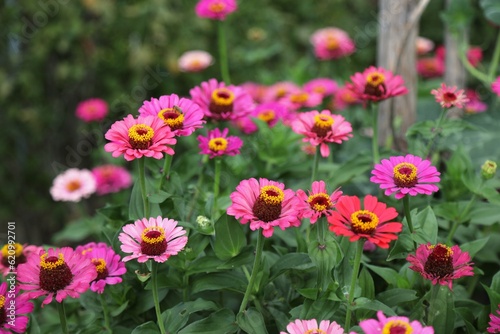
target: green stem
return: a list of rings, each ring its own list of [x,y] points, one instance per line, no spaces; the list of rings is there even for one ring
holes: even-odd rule
[[[500,30],[497,36],[497,37],[494,53],[490,64],[490,65],[488,73],[489,80],[493,82],[494,78],[500,59]]]
[[[161,334],[165,334],[166,332],[163,322],[161,318],[161,311],[159,303],[158,289],[157,282],[157,274],[158,264],[155,260],[151,260],[151,264],[152,270],[151,274],[152,286],[152,290],[155,309],[157,319],[157,323]]]
[[[373,102],[369,104],[371,104],[372,120],[373,135],[372,140],[372,146],[373,160],[374,164],[378,164],[380,160],[379,150],[378,139],[378,105]]]
[[[442,110],[434,131],[433,135],[429,141],[424,157],[425,158],[429,157],[429,156],[431,153],[432,145],[435,139],[440,132],[441,125],[444,119],[448,109],[446,108],[442,108]]]
[[[166,179],[168,179],[170,175],[170,170],[173,158],[173,155],[166,154],[165,158],[164,159],[164,165],[158,188],[158,190],[161,190],[164,183]]]
[[[451,245],[454,235],[457,229],[460,222],[464,222],[465,221],[465,217],[468,213],[471,207],[477,199],[477,195],[474,193],[469,202],[463,211],[461,212],[459,220],[458,219],[454,221],[452,226],[447,237],[446,242],[447,245]]]
[[[143,201],[144,211],[144,217],[149,219],[150,217],[149,201],[147,197],[146,183],[145,174],[145,158],[140,158],[142,159],[138,159],[139,173],[139,179],[141,190],[142,197]]]
[[[101,305],[103,310],[104,322],[105,329],[110,333],[112,332],[111,329],[110,325],[109,314],[107,304],[103,295],[104,294],[99,294]]]
[[[319,163],[320,149],[320,145],[316,146],[316,149],[313,162],[313,168],[311,178],[311,183],[315,181],[317,176],[318,169]]]
[[[186,271],[183,276],[183,302],[187,302],[189,299],[189,276]]]
[[[58,313],[59,311],[60,323],[63,334],[68,334],[67,322],[65,309],[64,305],[64,301],[59,302],[61,303],[57,303]]]
[[[256,278],[261,266],[261,258],[263,250],[264,241],[264,237],[261,230],[259,228],[258,232],[258,236],[256,248],[256,253],[252,270],[252,273],[246,290],[241,304],[239,309],[239,313],[243,312],[246,308],[250,297],[253,291]]]
[[[202,161],[202,165],[201,165],[198,177],[198,181],[195,190],[195,192],[190,202],[189,207],[190,208],[188,213],[185,220],[189,221],[194,211],[196,204],[196,202],[200,194],[204,179],[204,170],[206,162],[207,162],[206,159],[208,159],[208,155],[204,155]]]
[[[403,203],[404,211],[406,219],[408,226],[408,228],[413,240],[413,234],[414,230],[411,216],[409,200],[409,195],[405,195],[403,198]],[[417,246],[417,245],[415,241],[413,241],[414,247],[415,249]]]
[[[490,80],[488,76],[475,68],[468,60],[466,55],[465,48],[461,48],[463,49],[459,51],[459,57],[462,63],[466,69],[470,74],[478,79],[488,86],[490,85]]]
[[[215,171],[214,180],[213,197],[212,218],[213,221],[215,222],[218,209],[217,204],[217,200],[219,195],[220,185],[220,180],[221,170],[222,160],[219,158],[215,158]]]
[[[231,83],[229,72],[228,62],[227,51],[224,21],[218,21],[218,42],[221,74],[223,80],[226,85],[230,85]]]
[[[347,331],[350,329],[351,321],[352,307],[356,285],[357,279],[359,272],[361,262],[361,258],[363,251],[363,247],[365,240],[361,239],[357,241],[357,246],[354,260],[352,277],[351,278],[351,283],[348,296],[348,301],[347,310],[344,329]]]

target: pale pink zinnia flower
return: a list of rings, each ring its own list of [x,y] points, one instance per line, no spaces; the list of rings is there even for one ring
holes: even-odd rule
[[[76,109],[76,116],[86,122],[98,121],[103,120],[108,113],[108,106],[107,102],[101,99],[97,98],[92,98],[87,100],[86,100],[79,103]]]
[[[430,78],[443,77],[445,69],[445,64],[443,60],[437,57],[426,57],[417,60],[417,73],[424,78]]]
[[[500,96],[500,76],[495,79],[495,81],[491,84],[491,88],[494,93],[499,96]]]
[[[254,103],[250,95],[240,87],[232,85],[226,86],[224,82],[219,82],[215,79],[211,79],[208,81],[204,82],[190,90],[190,94],[194,103],[198,104],[201,109],[204,113],[206,117],[216,120],[235,120],[243,117],[249,114],[254,107]]]
[[[371,172],[373,176],[370,179],[371,182],[379,184],[381,189],[385,189],[385,195],[389,196],[394,193],[396,199],[401,199],[407,195],[414,196],[421,194],[429,195],[440,190],[436,184],[440,182],[440,174],[434,166],[432,166],[430,160],[425,160],[419,157],[409,154],[405,156],[394,156],[387,159],[382,159],[381,164],[376,164]]]
[[[136,119],[131,115],[129,115],[122,120],[115,122],[105,134],[105,138],[111,142],[104,146],[105,151],[111,152],[113,157],[124,155],[125,160],[130,161],[144,157],[151,157],[157,159],[161,159],[164,154],[174,155],[174,150],[167,145],[176,145],[176,140],[174,134],[167,125],[166,127],[162,119],[152,116],[140,116]]]
[[[327,60],[336,59],[350,55],[355,51],[355,44],[345,31],[334,27],[329,27],[321,29],[314,32],[310,38],[310,41],[314,48],[314,52],[317,58],[321,60]]]
[[[297,190],[296,195],[302,202],[303,206],[300,211],[299,218],[309,218],[311,224],[314,224],[321,216],[329,216],[331,215],[335,205],[342,194],[339,187],[332,194],[328,194],[325,183],[324,181],[313,181],[310,192],[308,191],[309,195],[307,195],[305,191],[301,189]]]
[[[283,230],[292,226],[299,226],[300,222],[297,209],[300,205],[300,201],[295,195],[293,190],[284,188],[284,184],[263,178],[258,179],[252,178],[240,182],[235,191],[230,196],[232,203],[227,210],[227,214],[233,216],[243,224],[250,222],[250,229],[253,231],[261,228],[264,236],[268,238],[272,236],[274,231],[274,227],[278,226]]]
[[[315,146],[320,145],[320,150],[322,157],[328,157],[330,152],[328,143],[335,143],[339,144],[352,137],[352,127],[350,123],[346,121],[343,116],[333,114],[328,110],[323,110],[321,113],[315,110],[308,112],[300,113],[297,118],[292,124],[292,128],[294,132],[306,136],[303,140],[304,142],[308,142]]]
[[[420,55],[426,54],[431,51],[434,47],[434,45],[435,45],[433,41],[427,38],[418,36],[416,39],[416,46],[417,54]]]
[[[200,0],[195,7],[195,11],[197,15],[202,18],[207,18],[217,20],[225,20],[226,16],[231,13],[237,10],[237,4],[235,0]]]
[[[180,71],[187,72],[200,72],[208,67],[213,64],[213,58],[208,52],[200,50],[192,50],[183,53],[178,60],[178,66]]]
[[[433,285],[439,284],[448,286],[451,291],[452,285],[453,280],[466,276],[472,276],[474,275],[470,256],[468,252],[463,252],[458,245],[451,247],[441,244],[432,245],[428,243],[420,245],[417,249],[415,254],[408,254],[407,261],[411,263],[410,269],[421,274],[423,278],[430,280]]]
[[[94,265],[98,276],[91,283],[90,289],[95,292],[102,294],[106,285],[114,285],[122,282],[122,278],[120,277],[126,273],[125,263],[121,261],[120,256],[114,252],[114,250],[105,243],[99,243],[91,242],[85,245],[79,246],[74,251],[83,255],[90,260]]]
[[[318,321],[316,319],[306,320],[302,320],[298,319],[287,324],[287,332],[280,331],[280,334],[305,334],[303,333],[312,334],[344,334],[344,329],[337,323],[335,321],[323,320],[318,325]]]
[[[54,179],[53,184],[50,190],[50,193],[54,201],[65,201],[78,202],[83,198],[87,198],[96,191],[96,182],[90,170],[71,168],[60,174]]]
[[[312,92],[317,93],[324,97],[332,95],[336,92],[338,88],[338,84],[334,80],[327,78],[316,78],[309,81],[303,85],[303,89],[307,92]]]
[[[392,72],[381,67],[377,68],[378,67],[371,66],[362,72],[358,72],[351,76],[351,83],[346,84],[347,88],[351,89],[358,97],[361,101],[373,101],[375,102],[384,100],[396,96],[407,94],[408,90],[404,85],[404,81],[402,77],[398,75],[394,75]]]
[[[92,169],[92,173],[96,181],[96,192],[98,195],[102,195],[119,192],[120,190],[128,188],[132,185],[132,177],[129,171],[123,167],[111,164],[107,164],[96,167]]]
[[[167,261],[170,256],[178,254],[185,246],[188,240],[185,230],[181,227],[177,226],[178,222],[172,219],[159,217],[156,218],[152,217],[148,219],[145,218],[137,220],[132,224],[125,225],[122,229],[123,231],[118,238],[122,244],[120,249],[124,252],[133,254],[124,257],[122,261],[126,262],[136,258],[139,263],[143,263],[150,259],[160,263]]]
[[[44,249],[39,246],[24,244],[15,243],[13,244],[5,244],[2,248],[0,252],[0,273],[5,276],[7,276],[11,270],[9,269],[12,264],[8,262],[14,257],[14,262],[13,266],[15,269],[19,265],[26,262],[28,257],[33,253],[37,254]]]
[[[198,136],[197,138],[199,142],[200,154],[208,154],[211,159],[216,157],[225,155],[232,156],[240,154],[240,149],[243,145],[243,141],[239,137],[235,136],[228,136],[229,129],[226,128],[221,131],[217,128],[209,131],[207,137],[202,136]]]
[[[499,315],[495,315],[492,313],[489,315],[490,319],[489,326],[487,329],[488,333],[500,333],[500,305],[499,303],[497,311],[495,312]]]
[[[0,334],[6,334],[14,332],[17,333],[25,333],[29,319],[28,314],[32,312],[35,306],[28,300],[27,296],[18,294],[19,290],[18,286],[8,286],[7,282],[0,283]]]
[[[456,86],[451,87],[447,86],[443,83],[442,83],[440,88],[431,90],[431,94],[435,96],[435,100],[440,104],[442,108],[450,108],[452,107],[463,108],[464,106],[469,100],[466,96],[463,89],[457,90]]]
[[[204,114],[197,104],[186,98],[179,98],[179,96],[175,94],[161,96],[159,99],[155,98],[151,98],[151,101],[144,101],[142,106],[139,109],[139,113],[143,116],[153,116],[162,120],[176,136],[188,136],[194,132],[197,129],[201,128],[205,121],[203,121]]]
[[[34,299],[42,296],[46,296],[42,303],[42,307],[52,301],[54,297],[59,303],[67,297],[76,298],[89,289],[90,283],[97,277],[97,273],[92,262],[69,247],[51,248],[38,254],[33,254],[28,258],[27,262],[19,265],[17,270],[18,276],[19,288],[25,291],[29,299]]]
[[[427,334],[434,334],[434,329],[430,326],[423,326],[418,320],[411,321],[406,317],[402,316],[398,316],[386,317],[382,311],[377,311],[377,319],[372,319],[362,320],[359,324],[365,334],[395,333]]]

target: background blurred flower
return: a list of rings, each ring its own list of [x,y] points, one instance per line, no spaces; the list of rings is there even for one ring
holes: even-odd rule
[[[362,72],[358,72],[351,76],[351,82],[346,83],[346,87],[352,90],[361,101],[373,101],[375,102],[387,99],[391,97],[407,94],[408,90],[404,85],[404,81],[402,77],[398,75],[393,75],[393,73],[381,67],[377,68],[378,67],[371,66]]]
[[[256,106],[249,116],[234,121],[235,125],[243,132],[246,134],[250,134],[258,130],[256,123],[252,120],[256,118],[262,121],[267,123],[270,128],[274,127],[278,122],[278,121],[286,119],[288,114],[288,110],[286,106],[281,103],[277,102],[265,102]]]
[[[310,108],[320,105],[323,99],[323,95],[315,92],[308,92],[299,88],[298,90],[293,90],[288,93],[282,98],[277,101],[285,106],[292,111],[296,111],[303,107]]]
[[[311,190],[307,192],[310,194],[308,196],[305,191],[301,189],[297,189],[296,195],[302,202],[303,206],[300,211],[299,216],[300,219],[309,218],[311,224],[314,224],[320,217],[331,215],[335,205],[342,194],[339,187],[334,192],[330,194],[327,193],[326,186],[324,181],[314,181],[311,186]]]
[[[202,18],[208,18],[216,20],[225,20],[227,15],[237,10],[237,4],[235,0],[200,0],[195,7],[195,11],[198,16]]]
[[[322,320],[318,326],[318,321],[315,319],[307,320],[303,320],[297,319],[287,325],[287,332],[280,332],[280,334],[305,334],[303,333],[312,334],[318,333],[325,334],[344,334],[344,330],[339,324],[334,321],[330,322],[329,320]]]
[[[382,311],[377,311],[377,319],[372,319],[362,320],[359,324],[365,334],[395,333],[427,334],[434,334],[434,329],[430,326],[423,326],[419,322],[415,320],[410,322],[410,321],[407,317],[399,316],[386,317]]]
[[[208,154],[210,157],[210,159],[219,156],[227,155],[232,156],[240,154],[240,149],[243,145],[243,141],[239,137],[235,136],[228,136],[229,129],[226,128],[221,131],[217,128],[209,131],[207,137],[201,136],[200,134],[197,138],[199,142],[200,154]]]
[[[314,48],[314,52],[316,57],[321,60],[327,60],[336,59],[350,55],[355,52],[355,44],[345,31],[334,27],[328,27],[317,30],[310,36],[310,41]]]
[[[422,55],[427,53],[431,51],[434,47],[434,42],[431,40],[427,38],[419,36],[416,40],[416,47],[417,53],[418,55]]]
[[[267,88],[263,95],[263,102],[277,101],[289,94],[290,92],[300,90],[299,86],[293,82],[289,81],[281,81],[273,84]]]
[[[491,88],[493,92],[499,96],[500,96],[500,76],[495,79],[495,81],[491,84]]]
[[[17,286],[8,286],[7,282],[0,283],[0,333],[5,334],[14,332],[17,333],[26,333],[26,329],[29,319],[28,314],[32,312],[34,308],[34,306],[25,295],[18,295],[19,289]]]
[[[489,326],[487,329],[488,333],[500,333],[500,305],[499,303],[497,311],[495,312],[499,315],[495,315],[492,313],[489,315],[490,319]]]
[[[437,57],[428,57],[422,58],[417,60],[417,73],[421,76],[425,78],[430,78],[443,77],[445,69],[445,64],[443,60]]]
[[[106,165],[98,166],[92,169],[92,173],[95,179],[96,183],[96,193],[99,195],[103,195],[117,192],[123,189],[129,188],[132,184],[132,176],[126,168],[120,166],[109,164]]]
[[[321,95],[323,98],[327,96],[333,95],[338,89],[338,85],[335,80],[327,78],[316,78],[307,82],[303,85],[303,89],[307,92],[313,92]]]
[[[344,87],[339,88],[335,93],[331,103],[332,105],[332,110],[339,111],[346,109],[348,106],[360,103],[361,101],[358,97],[354,91],[344,86]]]
[[[86,122],[98,121],[103,120],[108,113],[108,106],[107,102],[101,99],[97,98],[92,98],[86,100],[79,103],[76,109],[76,116],[80,119]]]
[[[181,71],[186,72],[198,72],[202,71],[208,67],[213,64],[213,58],[208,52],[201,50],[192,50],[184,52],[179,58],[178,61],[178,66]]]
[[[9,262],[10,257],[14,256],[14,268],[17,268],[18,265],[26,262],[28,257],[32,254],[37,254],[41,251],[43,251],[43,247],[32,245],[15,243],[13,244],[5,244],[2,248],[0,252],[0,273],[5,276],[7,276],[11,270],[10,268],[11,264]]]
[[[431,90],[431,94],[435,96],[435,100],[440,104],[442,108],[450,108],[452,107],[463,108],[465,103],[467,103],[469,100],[464,93],[463,88],[457,91],[457,87],[455,86],[450,87],[443,83],[442,83],[440,88]]]
[[[78,202],[83,198],[87,198],[96,191],[96,181],[91,171],[84,169],[71,168],[60,174],[54,179],[50,192],[52,198],[56,201],[65,201]]]

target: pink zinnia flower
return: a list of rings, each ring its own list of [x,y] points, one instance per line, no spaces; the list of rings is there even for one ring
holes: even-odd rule
[[[92,173],[95,179],[96,183],[96,193],[99,195],[103,195],[111,193],[119,192],[120,190],[128,188],[132,185],[132,176],[128,170],[120,166],[109,164],[96,167],[92,169]]]
[[[140,116],[136,119],[131,115],[129,115],[122,120],[115,122],[106,133],[105,138],[111,142],[104,146],[105,151],[111,152],[113,157],[124,155],[125,160],[130,161],[138,158],[147,157],[151,157],[157,159],[161,159],[164,154],[174,155],[174,150],[167,145],[176,145],[176,140],[174,134],[167,125],[165,126],[163,120],[157,117],[149,116]]]
[[[285,189],[283,183],[260,178],[258,181],[254,178],[246,180],[242,180],[230,196],[232,203],[227,210],[227,214],[233,216],[243,224],[250,222],[250,229],[253,231],[262,228],[262,234],[268,238],[273,235],[274,227],[278,226],[283,230],[292,226],[300,226],[300,221],[298,218],[298,208],[300,204],[299,200],[291,189]]]
[[[479,47],[472,47],[467,51],[466,55],[469,62],[473,67],[476,67],[482,61],[483,55],[482,49]]]
[[[274,84],[267,88],[263,96],[263,101],[266,102],[273,101],[277,101],[289,94],[290,92],[299,90],[300,88],[298,85],[290,81],[282,81]]]
[[[434,42],[431,40],[427,38],[422,37],[418,36],[416,40],[416,47],[417,53],[418,55],[422,55],[427,53],[431,51],[434,47]]]
[[[201,150],[200,154],[209,154],[211,159],[215,157],[220,156],[227,155],[232,156],[240,154],[240,149],[243,145],[243,141],[239,137],[233,136],[227,136],[229,129],[226,128],[221,131],[217,128],[209,131],[207,137],[201,136],[201,135],[197,137],[199,143],[199,147]]]
[[[464,93],[463,89],[457,90],[457,86],[449,87],[442,83],[440,88],[431,90],[431,94],[435,96],[435,100],[440,104],[442,108],[450,108],[452,107],[463,108],[465,103],[467,103],[469,100]]]
[[[200,86],[197,86],[191,89],[190,92],[193,102],[199,105],[206,117],[218,120],[235,120],[243,117],[249,114],[254,107],[254,103],[250,95],[240,87],[231,85],[226,86],[224,82],[219,82],[215,79],[211,79],[206,82],[202,82]]]
[[[274,127],[278,121],[286,119],[288,114],[288,110],[286,106],[278,102],[265,102],[260,104],[252,111],[250,115],[244,118],[235,121],[236,126],[242,130],[246,134],[250,134],[258,130],[258,127],[252,119],[256,118],[267,123],[270,128]]]
[[[327,27],[316,31],[311,35],[310,41],[314,48],[314,52],[317,58],[321,60],[327,60],[336,59],[350,55],[355,51],[355,44],[345,31],[334,27]]]
[[[488,333],[500,333],[500,305],[498,305],[498,310],[497,308],[496,312],[498,315],[498,316],[493,314],[492,312],[490,315],[490,319],[489,326],[487,329]]]
[[[396,233],[402,232],[402,223],[390,221],[398,216],[397,212],[393,207],[388,207],[383,203],[378,201],[376,197],[368,195],[364,199],[362,209],[360,199],[356,196],[342,196],[338,201],[336,205],[336,210],[327,219],[330,225],[329,229],[337,235],[349,237],[350,242],[354,242],[362,238],[372,242],[382,248],[388,248],[391,241],[397,239]]]
[[[331,194],[327,194],[326,186],[324,181],[313,181],[309,195],[301,189],[297,190],[296,195],[302,202],[304,205],[299,214],[299,219],[305,218],[309,218],[311,224],[314,224],[321,216],[330,216],[332,213],[335,205],[342,194],[339,187]]]
[[[266,86],[258,83],[252,82],[245,82],[239,85],[239,87],[240,87],[249,94],[256,103],[260,103],[263,102],[263,98],[267,88]]]
[[[327,78],[317,78],[311,80],[304,84],[303,88],[307,92],[313,92],[319,94],[323,97],[332,95],[336,92],[338,88],[338,84],[334,80]]]
[[[34,253],[37,254],[44,249],[39,246],[24,244],[15,243],[13,244],[5,244],[2,248],[0,252],[0,273],[5,276],[7,276],[11,270],[9,260],[12,260],[8,257],[14,256],[14,268],[21,264],[26,262],[29,256]]]
[[[97,273],[92,262],[69,247],[51,248],[38,254],[33,254],[28,258],[27,262],[18,266],[18,274],[19,288],[25,291],[29,299],[34,299],[42,296],[46,296],[42,303],[42,307],[52,301],[55,295],[56,302],[60,302],[67,297],[77,298],[90,287],[90,283],[97,277]]]
[[[344,86],[344,87],[339,88],[335,93],[331,103],[332,103],[332,110],[339,111],[341,111],[345,109],[349,106],[356,104],[359,104],[361,101],[358,97],[356,93],[350,89]]]
[[[335,143],[339,144],[352,137],[352,127],[350,123],[346,121],[343,116],[333,114],[328,110],[323,110],[321,113],[315,110],[308,112],[300,113],[295,121],[293,121],[292,126],[293,131],[306,137],[302,140],[316,146],[320,145],[320,151],[323,158],[329,156],[330,151],[327,143]]]
[[[237,10],[237,4],[235,0],[201,0],[196,4],[195,11],[197,15],[202,18],[207,18],[221,21],[225,19],[227,15]]]
[[[97,98],[93,98],[86,100],[79,103],[76,109],[76,116],[86,122],[98,121],[103,120],[108,113],[108,104],[104,100]]]
[[[144,218],[136,221],[132,224],[125,225],[122,229],[123,231],[118,238],[122,244],[120,249],[126,253],[132,253],[121,260],[126,262],[136,258],[139,263],[143,263],[150,259],[160,263],[167,261],[170,256],[178,254],[185,246],[188,240],[187,236],[185,236],[186,232],[182,227],[177,226],[178,222],[172,219],[164,218],[160,216],[156,218]]]
[[[417,73],[421,76],[425,78],[429,78],[442,77],[444,74],[445,68],[445,64],[443,60],[437,57],[428,57],[422,58],[417,60]]]
[[[497,77],[495,81],[491,84],[491,88],[494,93],[499,96],[500,96],[500,76],[498,77]]]
[[[25,295],[18,295],[18,286],[8,287],[7,281],[0,284],[0,334],[6,334],[14,332],[17,333],[25,333],[29,318],[27,315],[33,311],[34,306]],[[8,313],[9,317],[6,317]]]
[[[197,104],[193,103],[190,99],[184,98],[180,98],[175,94],[161,96],[159,99],[153,98],[149,101],[144,101],[138,112],[143,116],[153,116],[159,118],[167,126],[168,126],[175,136],[188,136],[193,133],[196,129],[201,128],[205,121],[203,121],[204,114]]]
[[[367,101],[381,101],[396,96],[407,94],[408,90],[404,85],[404,81],[402,77],[398,75],[393,75],[393,73],[381,67],[377,68],[372,66],[363,71],[362,73],[355,73],[351,78],[352,83],[347,83],[346,86],[356,94],[360,100]]]
[[[373,175],[370,179],[371,182],[379,184],[381,189],[385,189],[385,195],[389,196],[395,192],[395,199],[402,199],[405,195],[416,196],[419,194],[431,195],[433,192],[437,192],[440,188],[435,184],[440,182],[440,174],[434,166],[432,166],[430,160],[423,160],[422,158],[409,154],[405,156],[394,156],[387,159],[382,159],[381,163],[375,165],[371,173]]]
[[[87,198],[96,191],[96,182],[91,172],[86,169],[81,169],[71,168],[60,174],[54,179],[50,192],[51,195],[54,201],[65,201],[78,202],[83,198]]]
[[[322,320],[318,326],[318,322],[316,319],[306,320],[302,320],[298,319],[287,324],[287,332],[280,332],[280,334],[313,334],[317,333],[326,334],[343,334],[344,330],[339,324],[334,321]]]
[[[114,285],[122,282],[122,278],[120,277],[126,273],[125,263],[121,261],[120,256],[115,253],[113,249],[104,243],[99,243],[91,242],[82,246],[78,246],[74,251],[83,255],[91,261],[94,265],[98,276],[91,283],[90,289],[95,292],[102,294],[106,285]]]
[[[410,269],[419,273],[426,279],[430,280],[433,285],[439,284],[448,286],[451,291],[452,285],[453,280],[466,276],[473,276],[473,270],[471,260],[468,252],[462,252],[457,244],[451,248],[443,244],[432,245],[428,243],[419,246],[416,251],[415,255],[411,254],[407,256],[407,261],[411,263]]]
[[[478,95],[475,90],[471,89],[466,89],[466,95],[468,99],[469,97],[469,102],[467,102],[464,109],[466,114],[474,114],[483,112],[487,110],[488,108],[487,104],[481,101]]]
[[[401,316],[386,317],[382,311],[378,311],[377,316],[378,320],[374,319],[369,319],[361,321],[359,324],[365,334],[395,333],[429,334],[434,334],[434,329],[430,326],[423,326],[419,321],[415,320],[410,322],[409,318]]]
[[[290,92],[285,96],[278,101],[289,108],[289,110],[296,111],[304,107],[311,108],[320,105],[322,102],[323,97],[321,94],[314,92],[308,92],[304,90],[298,89],[300,90],[295,90]]]
[[[182,53],[178,60],[178,66],[180,71],[187,72],[198,72],[202,71],[208,67],[213,64],[213,58],[208,52],[200,50],[193,50]]]

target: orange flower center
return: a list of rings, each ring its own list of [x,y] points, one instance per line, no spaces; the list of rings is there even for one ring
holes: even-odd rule
[[[418,179],[417,178],[417,169],[415,165],[411,163],[405,162],[398,164],[394,167],[393,172],[394,174],[393,179],[395,183],[398,187],[402,187],[407,188],[414,187],[417,183]]]
[[[167,242],[165,238],[165,232],[163,228],[158,226],[152,226],[154,227],[149,227],[144,230],[141,236],[141,242],[140,244],[142,253],[149,256],[157,256],[162,254],[166,251],[167,247]]]
[[[326,40],[326,46],[328,50],[333,51],[338,49],[340,45],[338,40],[336,37],[332,36],[328,36]]]
[[[322,94],[324,94],[326,92],[326,88],[324,86],[318,85],[319,86],[315,86],[312,90],[317,93]]]
[[[454,270],[452,258],[453,252],[450,247],[443,244],[436,244],[438,245],[428,247],[433,250],[429,255],[424,266],[424,271],[436,277],[442,278],[453,273]]]
[[[366,83],[374,87],[377,87],[385,83],[385,77],[382,73],[378,72],[373,72],[369,74],[368,74],[366,78]]]
[[[389,320],[385,325],[382,330],[382,334],[411,334],[413,333],[413,329],[409,323],[405,321],[401,320]]]
[[[215,13],[220,13],[224,11],[225,7],[226,7],[224,3],[217,1],[209,5],[210,12],[211,11]]]
[[[299,92],[301,93],[294,93],[290,95],[290,101],[294,103],[301,104],[307,102],[309,96],[308,94],[304,92]]]
[[[95,258],[91,260],[94,265],[95,265],[97,272],[97,276],[95,280],[97,281],[105,278],[108,277],[108,272],[107,265],[104,259],[100,258]]]
[[[154,130],[150,126],[143,124],[137,124],[130,127],[128,132],[129,142],[133,149],[147,149],[152,144],[152,140],[154,135]]]
[[[331,208],[333,205],[328,194],[324,193],[317,193],[319,194],[310,195],[307,200],[310,207],[316,211],[321,212]]]
[[[306,334],[326,334],[326,332],[318,328],[314,329],[310,329],[303,333]]]
[[[332,125],[334,124],[334,120],[331,116],[323,114],[319,114],[314,116],[314,124],[311,130],[311,131],[315,133],[320,137],[325,137],[331,130]]]
[[[268,123],[275,119],[275,112],[272,110],[266,110],[259,112],[259,113],[257,117],[259,117],[257,118]]]
[[[219,114],[226,112],[233,112],[233,103],[235,99],[234,93],[230,90],[226,88],[218,88],[213,91],[211,95],[211,100],[209,105],[209,109],[212,113]]]
[[[172,108],[167,108],[163,109],[158,113],[158,117],[163,120],[166,125],[169,126],[172,131],[174,131],[182,128],[183,126],[184,119],[184,115],[179,107],[175,106]]]
[[[14,243],[13,245],[6,244],[2,247],[1,251],[2,255],[1,263],[6,267],[8,267],[11,265],[8,260],[9,260],[9,255],[10,257],[13,250],[14,252],[15,261],[14,265],[16,268],[19,264],[27,262],[26,261],[26,257],[23,253],[24,249],[22,245],[18,243]]]
[[[5,304],[5,298],[6,300],[5,296],[1,295],[0,296],[0,309],[3,309]]]
[[[74,275],[72,273],[69,267],[64,260],[64,257],[62,253],[59,253],[58,256],[50,256],[46,253],[40,256],[40,268],[39,279],[40,289],[51,292],[56,292],[59,290],[63,289],[71,283]]]
[[[378,216],[374,213],[370,211],[366,210],[359,210],[351,214],[351,218],[352,230],[356,233],[370,234],[374,232],[378,226],[379,220]]]
[[[81,188],[82,185],[80,181],[78,180],[70,180],[66,185],[66,190],[70,192],[73,192]]]
[[[278,187],[271,185],[261,187],[259,196],[254,204],[253,208],[253,212],[256,217],[265,222],[269,222],[275,220],[280,216],[282,208],[282,203],[284,199],[284,192]]]
[[[214,138],[209,141],[208,145],[210,150],[216,152],[220,151],[224,151],[227,149],[228,143],[226,139],[221,137],[217,137],[219,138]]]

